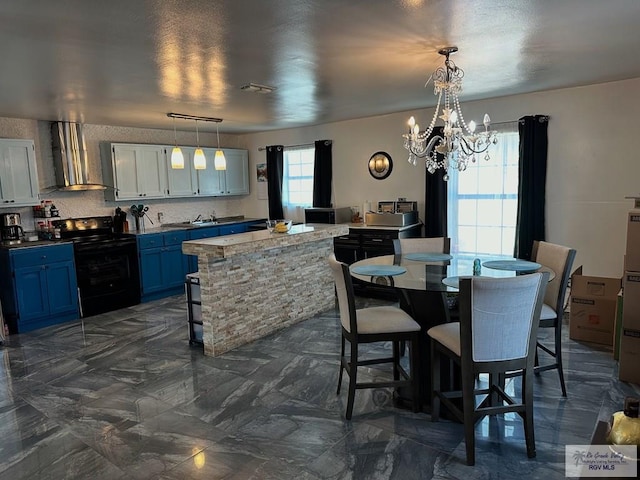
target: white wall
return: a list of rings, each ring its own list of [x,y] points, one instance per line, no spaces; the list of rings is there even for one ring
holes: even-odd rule
[[[480,120],[486,111],[494,122],[513,121],[524,115],[547,114],[551,117],[549,125],[549,159],[547,185],[547,240],[577,248],[576,266],[584,265],[586,275],[621,276],[626,239],[626,214],[633,202],[624,199],[625,195],[640,194],[640,166],[636,152],[638,144],[636,122],[640,117],[640,78],[620,82],[463,103],[465,118]],[[255,165],[266,161],[265,152],[259,152],[258,147],[275,144],[303,144],[322,139],[333,139],[335,205],[340,206],[362,205],[364,201],[392,200],[401,197],[418,201],[420,211],[424,213],[424,166],[417,168],[408,164],[401,136],[406,130],[407,117],[414,115],[423,125],[431,118],[432,110],[417,110],[324,125],[241,136],[221,135],[222,146],[249,149],[251,181],[251,195],[224,200],[150,200],[152,216],[162,210],[167,221],[179,221],[215,209],[219,216],[243,214],[248,217],[266,217],[268,213],[267,200],[257,200]],[[34,138],[41,186],[51,185],[53,174],[47,122],[0,118],[0,138]],[[100,141],[173,144],[173,131],[99,126],[88,125],[85,131],[94,169],[99,169],[98,145]],[[111,215],[118,203],[105,201],[101,192],[56,193],[50,195],[65,216]],[[367,161],[379,149],[388,152],[394,160],[393,172],[386,180],[375,180],[368,174]],[[215,146],[215,134],[200,133],[202,145]],[[193,144],[193,133],[178,132],[178,143]],[[22,209],[23,220],[30,215],[30,209]]]
[[[466,120],[481,120],[484,113],[489,113],[494,122],[513,121],[525,115],[550,114],[547,186],[547,241],[573,246],[578,252],[575,266],[584,265],[585,274],[618,277],[622,275],[626,235],[626,213],[632,206],[632,200],[624,200],[626,195],[640,192],[640,166],[636,152],[638,146],[636,121],[640,118],[640,78],[625,81],[500,98],[476,102],[462,102]],[[414,114],[419,122],[427,124],[433,110],[423,110],[328,124],[320,126],[247,135],[242,143],[250,150],[251,170],[255,173],[255,164],[265,162],[265,152],[258,152],[258,146],[277,144],[286,145],[308,143],[321,139],[333,139],[335,202],[337,206],[361,205],[365,201],[392,200],[400,196],[419,201],[420,212],[424,212],[424,167],[416,168],[408,164],[401,137],[405,130],[408,117]],[[372,179],[367,170],[367,160],[377,150],[387,151],[395,161],[392,175],[383,181]],[[252,173],[252,194],[243,201],[243,209],[249,216],[267,216],[267,200],[259,201],[255,195],[256,178]]]

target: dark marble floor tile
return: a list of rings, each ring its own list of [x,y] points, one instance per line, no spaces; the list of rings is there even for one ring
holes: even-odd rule
[[[440,453],[426,448],[422,445],[408,438],[399,436],[365,423],[359,423],[354,425],[352,430],[342,439],[308,465],[309,470],[321,478],[328,479],[348,479],[355,478],[378,479],[397,479],[418,478],[427,480],[433,478],[433,471]]]
[[[484,420],[477,425],[476,467],[466,467],[462,425],[444,420],[432,423],[428,414],[396,408],[391,389],[357,390],[352,422],[344,420],[348,380],[345,375],[340,395],[336,395],[339,361],[340,329],[337,312],[331,310],[215,358],[203,357],[201,348],[188,345],[184,296],[176,296],[12,337],[0,351],[0,480],[79,478],[148,479],[365,479],[506,479],[517,478],[564,479],[564,445],[589,443],[595,424],[621,409],[625,395],[640,395],[640,387],[619,382],[610,349],[571,341],[565,328],[564,345],[568,398],[561,397],[557,372],[547,371],[534,378],[537,458],[526,458],[521,418],[510,414]],[[361,369],[360,376],[371,379],[389,377],[388,368]],[[390,344],[368,346],[367,354],[389,353]],[[507,383],[508,390],[518,397],[520,389],[518,378]],[[387,304],[378,300],[358,299],[359,306]]]
[[[124,480],[128,477],[124,472],[111,463],[107,459],[75,437],[68,431],[58,429],[50,435],[38,441],[37,445],[23,446],[21,455],[0,462],[0,480],[10,480],[23,479],[36,480],[45,479],[49,480],[68,479]]]
[[[182,462],[170,470],[164,472],[156,478],[167,480],[195,480],[200,479],[215,480],[219,479],[230,480],[242,480],[252,478],[262,479],[258,472],[263,471],[269,459],[253,452],[252,445],[227,438],[205,449],[194,449],[190,458]],[[297,476],[289,477],[280,475],[279,479],[290,478],[298,478]]]

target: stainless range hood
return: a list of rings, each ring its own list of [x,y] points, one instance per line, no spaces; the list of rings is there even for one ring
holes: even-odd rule
[[[57,189],[67,191],[103,190],[110,187],[94,182],[90,177],[88,159],[82,125],[77,123],[69,122],[53,122],[51,126],[52,142]]]

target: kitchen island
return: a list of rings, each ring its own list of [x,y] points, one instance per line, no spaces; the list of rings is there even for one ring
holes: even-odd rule
[[[271,233],[267,231],[258,231],[226,236],[187,241],[182,244],[183,254],[197,255],[201,292],[204,354],[215,356],[311,317],[334,306],[334,285],[327,258],[333,250],[333,238],[350,232],[348,225],[294,225],[288,233]]]

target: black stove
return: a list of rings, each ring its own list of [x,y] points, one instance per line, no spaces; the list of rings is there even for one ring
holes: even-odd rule
[[[61,239],[74,241],[74,256],[82,316],[86,317],[134,305],[140,303],[140,284],[137,249],[135,235],[114,233],[113,217],[102,216],[66,219],[52,222],[54,227],[60,229]]]

